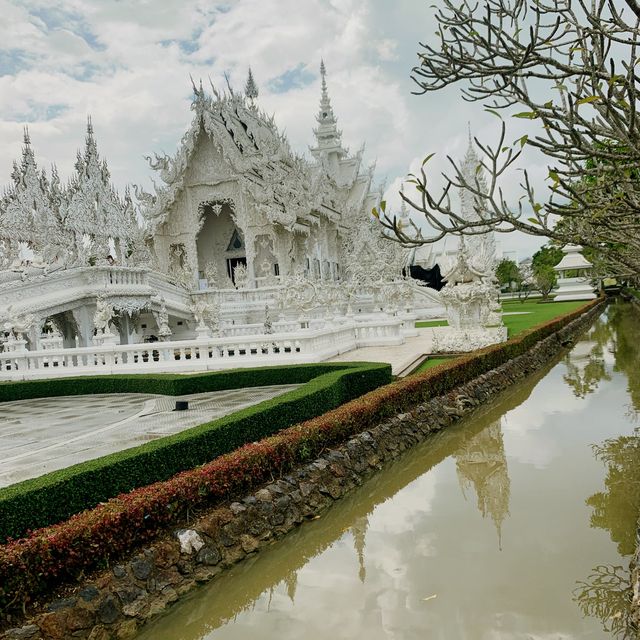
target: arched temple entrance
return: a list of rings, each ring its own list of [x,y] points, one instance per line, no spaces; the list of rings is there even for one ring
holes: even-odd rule
[[[220,201],[212,200],[200,202],[198,209],[202,225],[196,240],[198,263],[198,276],[202,287],[224,288],[230,285],[234,280],[234,270],[240,265],[247,266],[247,254],[245,244],[244,235],[234,222],[232,214],[233,203],[229,201]]]

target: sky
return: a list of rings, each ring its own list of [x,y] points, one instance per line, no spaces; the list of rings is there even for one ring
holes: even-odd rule
[[[434,38],[433,0],[202,0],[0,0],[0,184],[9,185],[12,161],[20,156],[23,126],[28,125],[38,164],[47,168],[55,162],[63,179],[72,175],[77,150],[83,147],[87,115],[91,115],[99,150],[107,160],[115,186],[121,190],[132,182],[150,189],[152,173],[143,157],[155,151],[173,154],[191,120],[191,77],[223,88],[225,72],[236,89],[243,89],[249,65],[259,86],[259,105],[274,117],[295,150],[308,155],[320,96],[319,59],[326,61],[328,89],[345,145],[354,153],[366,142],[365,163],[376,163],[375,181],[383,185],[391,211],[399,208],[398,188],[408,173],[416,170],[427,153],[437,153],[430,165],[435,177],[447,166],[446,155],[462,159],[468,144],[468,122],[477,138],[486,143],[496,139],[499,123],[479,106],[463,102],[455,88],[424,95],[412,95],[417,87],[410,77],[420,42]],[[520,259],[532,254],[543,241],[519,234],[499,234],[501,251]],[[540,159],[522,158],[523,163],[540,185],[547,171]],[[514,171],[506,178],[505,191],[514,202],[518,199],[520,174]],[[522,136],[528,123],[516,122],[509,130],[514,140]]]

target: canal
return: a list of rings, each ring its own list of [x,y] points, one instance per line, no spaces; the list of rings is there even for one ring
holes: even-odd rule
[[[627,624],[630,591],[629,561],[633,553],[640,500],[640,441],[638,429],[640,402],[640,313],[624,304],[615,304],[599,319],[566,356],[453,428],[428,439],[322,515],[192,594],[139,634],[138,640],[299,639],[516,639],[635,638]]]

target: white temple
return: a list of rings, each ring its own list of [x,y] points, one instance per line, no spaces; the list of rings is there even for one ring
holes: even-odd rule
[[[195,368],[271,364],[286,357],[291,361],[317,361],[362,345],[399,344],[414,331],[414,319],[442,313],[439,294],[404,277],[408,251],[383,238],[370,212],[382,195],[372,187],[373,167],[362,168],[362,149],[354,155],[343,147],[327,88],[325,64],[321,65],[321,100],[310,160],[294,153],[273,120],[258,108],[258,90],[251,72],[244,92],[211,90],[211,96],[194,84],[193,119],[174,156],[147,158],[161,180],[152,194],[135,185],[135,201],[128,190],[121,197],[111,184],[106,160],[101,160],[90,120],[83,153],[79,153],[71,181],[62,185],[55,165],[49,174],[39,169],[26,129],[21,162],[13,164],[12,183],[0,200],[0,377],[23,377],[80,372],[102,366],[109,370],[172,369],[177,361]]]

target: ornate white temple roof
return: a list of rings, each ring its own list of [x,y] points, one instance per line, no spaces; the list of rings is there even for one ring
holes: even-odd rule
[[[317,117],[318,127],[314,129],[317,145],[310,150],[316,162],[310,161],[292,151],[286,136],[278,130],[273,117],[262,111],[256,101],[258,90],[252,73],[248,78],[244,93],[236,92],[230,87],[221,93],[211,84],[211,94],[206,93],[201,83],[193,86],[194,96],[191,108],[195,114],[189,130],[184,134],[176,154],[171,157],[166,155],[148,158],[151,167],[158,172],[164,185],[156,186],[154,194],[136,188],[136,194],[142,205],[142,213],[152,229],[166,221],[172,205],[185,187],[185,177],[202,134],[208,136],[221,154],[228,168],[228,175],[219,177],[239,181],[244,192],[252,196],[269,221],[292,229],[296,223],[314,224],[312,212],[320,214],[336,212],[343,216],[362,207],[370,195],[372,171],[360,173],[363,148],[352,157],[342,146],[336,118],[330,103],[326,81],[326,67],[321,63],[322,81],[320,107]]]

